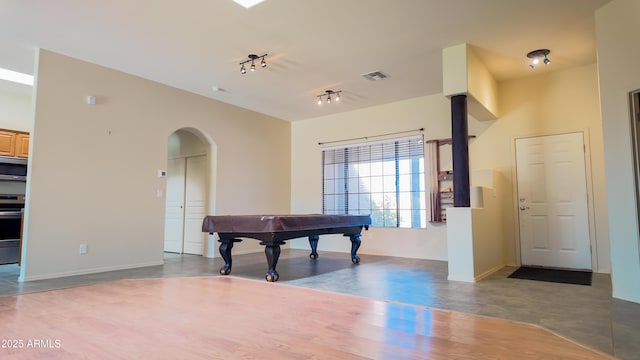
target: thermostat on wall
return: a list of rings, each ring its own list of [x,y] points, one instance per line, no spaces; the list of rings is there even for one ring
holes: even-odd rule
[[[166,171],[164,170],[158,170],[157,175],[160,178],[165,178],[166,176]]]

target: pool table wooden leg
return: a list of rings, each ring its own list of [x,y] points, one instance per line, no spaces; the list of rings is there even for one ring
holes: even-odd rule
[[[361,244],[361,235],[359,234],[352,234],[350,235],[349,235],[351,242],[352,246],[351,247],[351,256],[352,262],[357,265],[360,261],[360,257],[356,254]]]
[[[314,260],[318,258],[317,247],[319,239],[319,235],[311,235],[307,238],[309,238],[310,248],[311,246],[311,251],[310,258]]]
[[[265,254],[267,259],[268,265],[268,270],[265,277],[268,282],[273,282],[278,281],[279,275],[276,270],[276,266],[281,252],[280,243],[276,244],[265,244]]]
[[[221,275],[227,275],[231,272],[232,264],[232,258],[231,251],[233,247],[234,239],[220,239],[219,253],[220,253],[226,264],[219,269]]]

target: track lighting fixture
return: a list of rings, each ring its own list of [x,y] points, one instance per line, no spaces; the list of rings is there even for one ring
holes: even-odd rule
[[[260,55],[260,56],[253,54],[248,54],[248,59],[241,62],[240,61],[241,68],[240,70],[241,74],[246,74],[247,71],[245,67],[245,64],[250,62],[250,69],[252,72],[255,71],[256,67],[255,62],[256,60],[261,58],[260,66],[264,69],[267,65],[265,59],[265,57],[269,54]]]
[[[531,59],[532,59],[531,63],[529,65],[530,68],[533,68],[542,60],[546,66],[551,61],[547,58],[550,53],[550,49],[540,49],[529,52],[526,56]]]
[[[328,104],[332,102],[332,95],[336,96],[333,99],[337,102],[339,102],[341,98],[340,95],[342,91],[340,90],[335,91],[333,90],[325,90],[325,94],[317,95],[318,99],[317,103],[320,105],[322,104],[323,100],[323,97],[327,97],[324,100],[327,104]]]

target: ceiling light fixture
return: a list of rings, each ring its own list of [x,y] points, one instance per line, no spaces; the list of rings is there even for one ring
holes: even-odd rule
[[[335,101],[338,102],[340,101],[341,97],[340,95],[342,91],[340,90],[336,91],[332,90],[325,90],[325,94],[317,95],[318,99],[317,103],[320,105],[322,104],[323,100],[323,97],[327,97],[324,99],[327,104],[328,104],[332,102],[332,95],[335,95]]]
[[[534,68],[541,60],[543,61],[545,65],[550,63],[550,59],[549,61],[548,56],[550,54],[550,50],[548,49],[539,49],[530,52],[526,55],[528,59],[529,58],[533,60],[531,62],[529,65],[530,68]]]
[[[250,69],[252,72],[256,70],[255,62],[256,60],[261,58],[260,66],[264,69],[267,65],[265,59],[265,57],[269,54],[259,55],[251,54],[247,55],[248,59],[241,62],[240,61],[241,68],[240,70],[241,74],[246,74],[247,70],[246,72],[245,64],[251,62]]]
[[[264,1],[265,0],[233,0],[233,1],[242,6],[248,9],[249,8],[260,3]]]

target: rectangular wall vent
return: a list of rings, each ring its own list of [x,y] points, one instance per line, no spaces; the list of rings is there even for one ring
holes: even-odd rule
[[[388,76],[380,71],[375,71],[361,75],[365,78],[371,81],[376,81],[381,80],[388,77]]]

